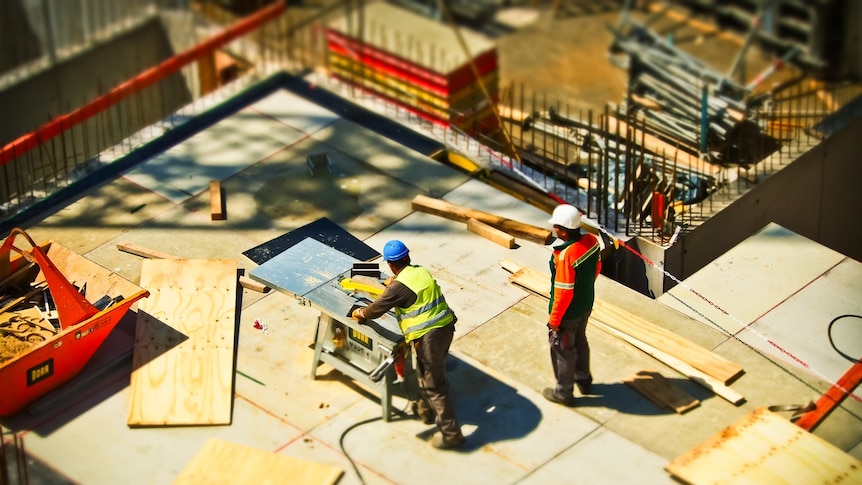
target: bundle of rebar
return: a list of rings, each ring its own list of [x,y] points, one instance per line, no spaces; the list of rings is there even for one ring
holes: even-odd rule
[[[624,105],[629,115],[636,114],[644,120],[648,132],[695,155],[718,164],[747,166],[760,160],[776,146],[776,142],[761,132],[755,116],[746,103],[751,89],[739,84],[725,74],[718,72],[696,58],[678,49],[669,42],[634,20],[626,19],[615,32],[615,39],[611,51],[627,54],[629,75],[628,97]]]

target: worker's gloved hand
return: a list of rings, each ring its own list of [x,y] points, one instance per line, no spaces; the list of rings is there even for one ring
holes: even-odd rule
[[[548,324],[549,332],[549,342],[552,348],[561,350],[565,347],[564,337],[563,333],[560,331],[559,327],[555,327]]]
[[[358,308],[354,310],[353,309],[352,315],[351,315],[353,319],[359,322],[361,322],[365,320],[364,308]]]

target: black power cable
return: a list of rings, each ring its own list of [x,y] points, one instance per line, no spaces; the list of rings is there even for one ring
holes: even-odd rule
[[[383,419],[382,415],[373,418],[369,418],[365,420],[354,423],[343,431],[339,439],[339,445],[346,458],[348,459],[361,484],[365,484],[364,479],[358,467],[347,451],[344,446],[344,440],[346,436],[350,431],[363,425],[368,424]],[[408,408],[415,401],[411,399],[403,380],[400,383],[405,394],[408,398]],[[403,410],[397,411],[402,417],[407,415],[407,406]]]
[[[833,340],[832,335],[832,329],[834,324],[839,320],[845,318],[858,318],[862,319],[862,315],[850,314],[845,314],[834,318],[829,324],[827,333],[830,344],[835,351],[840,355],[851,362],[855,363],[862,360],[862,356],[858,357],[853,357],[845,353],[838,349]]]

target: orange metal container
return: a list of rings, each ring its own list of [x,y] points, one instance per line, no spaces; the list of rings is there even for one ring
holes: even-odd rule
[[[79,373],[134,303],[139,299],[149,296],[149,292],[120,276],[50,240],[38,247],[24,231],[15,228],[0,249],[0,282],[32,262],[38,270],[31,282],[46,281],[57,308],[61,328],[53,337],[33,345],[0,366],[0,416],[7,417],[17,413],[30,403],[72,379]],[[102,310],[95,307],[90,300],[97,300],[106,295],[117,300],[114,304]],[[22,250],[15,246],[14,241],[18,235],[23,235],[32,247],[28,250]],[[76,286],[82,287],[86,283],[86,293],[82,295]],[[18,253],[17,257],[9,258],[13,251]]]

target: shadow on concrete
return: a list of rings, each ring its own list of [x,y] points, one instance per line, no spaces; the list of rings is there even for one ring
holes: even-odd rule
[[[575,408],[601,408],[614,409],[621,413],[646,416],[656,416],[676,413],[671,407],[660,407],[631,387],[623,383],[592,383],[591,394],[577,397]],[[665,378],[666,383],[671,387],[687,391],[690,383],[687,379],[670,378]],[[710,397],[705,393],[699,393],[691,397],[700,401]]]
[[[473,451],[495,442],[518,439],[526,436],[536,429],[542,417],[540,410],[530,400],[518,393],[517,389],[495,378],[457,358],[450,355],[447,361],[447,375],[457,418],[463,428],[471,425],[477,427],[469,436],[465,446],[458,451]]]

